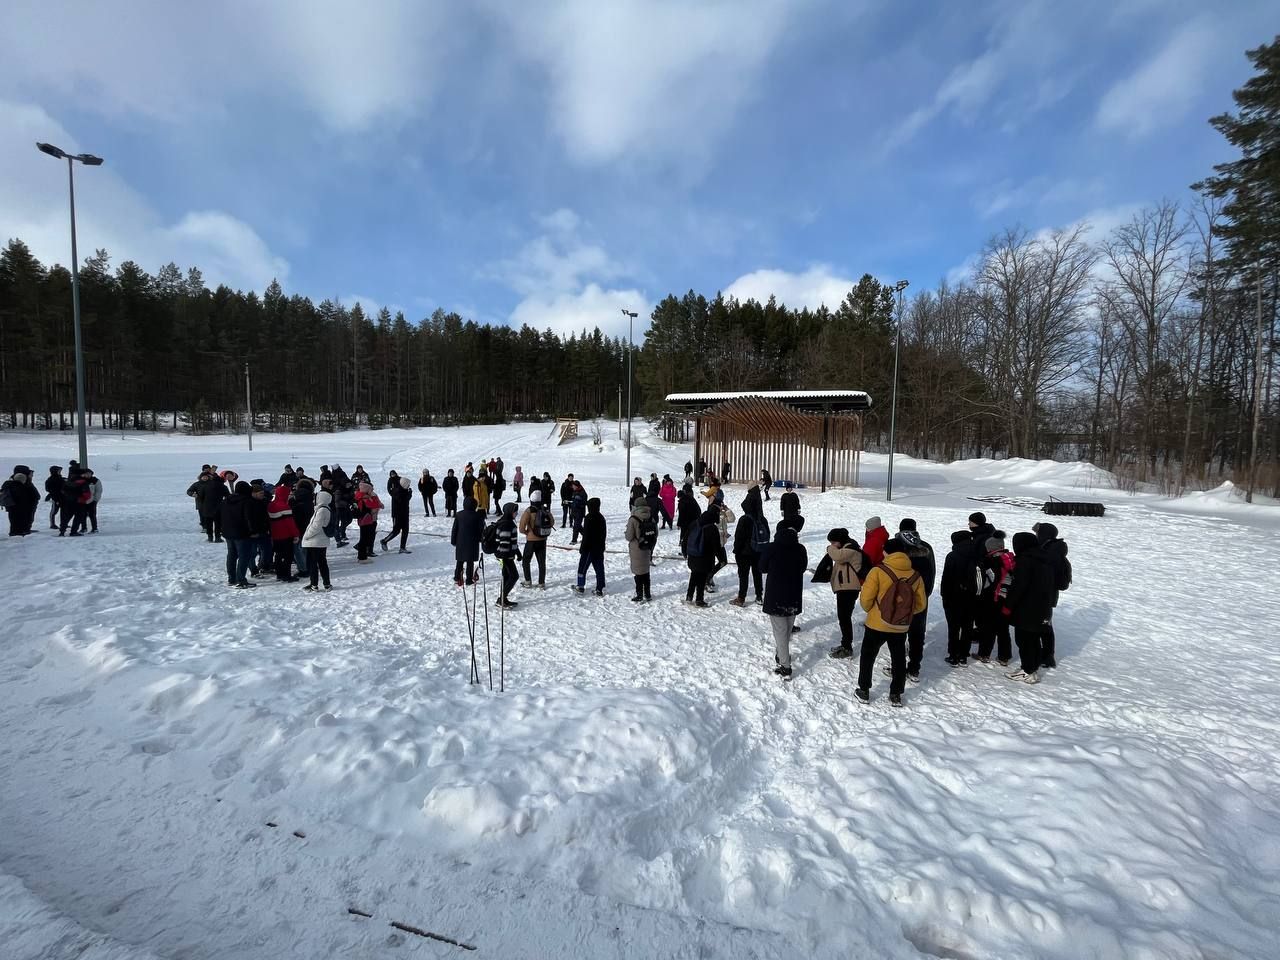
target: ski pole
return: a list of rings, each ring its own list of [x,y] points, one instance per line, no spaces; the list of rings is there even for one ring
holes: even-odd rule
[[[500,610],[500,692],[505,692],[505,610],[507,605],[504,597]],[[505,559],[500,562],[500,567],[502,571],[504,588],[505,591],[505,565],[508,561]]]
[[[490,632],[487,605],[487,579],[482,552],[479,565],[484,611],[486,653],[489,677],[489,688],[492,692],[492,661],[490,641]]]
[[[470,609],[468,609],[465,584],[462,593],[464,616],[467,622],[469,632],[471,655],[471,672],[470,683],[475,684],[479,683],[478,667],[475,652],[475,621],[474,598],[474,585],[472,585],[473,599]]]

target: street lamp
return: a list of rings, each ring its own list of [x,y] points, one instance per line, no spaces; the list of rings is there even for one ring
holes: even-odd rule
[[[627,431],[625,443],[626,447],[626,475],[624,485],[629,485],[631,481],[631,466],[630,462],[631,440],[632,396],[632,363],[633,341],[633,320],[639,316],[637,312],[629,311],[625,308],[621,308],[621,312],[628,318],[628,371],[627,394]]]
[[[908,280],[900,280],[893,286],[898,298],[898,316],[895,330],[894,367],[892,390],[887,489],[886,500],[892,502],[893,472],[896,433],[896,406],[898,382],[901,330],[903,316],[902,305],[903,291],[910,285]]]
[[[73,313],[79,453],[79,463],[82,468],[88,466],[86,420],[84,359],[82,346],[78,274],[78,260],[75,219],[73,162],[78,161],[87,166],[100,166],[104,159],[90,154],[72,155],[49,143],[38,142],[37,146],[40,151],[57,159],[65,159],[68,164],[70,207]]]

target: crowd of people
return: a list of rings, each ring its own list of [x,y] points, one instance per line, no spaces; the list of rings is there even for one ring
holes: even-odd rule
[[[98,507],[103,491],[102,483],[90,468],[71,459],[65,475],[60,465],[50,465],[44,485],[44,502],[49,503],[49,529],[58,531],[58,536],[77,537],[98,532]],[[35,484],[32,468],[26,465],[16,465],[9,479],[0,486],[0,505],[8,512],[9,536],[26,536],[36,532],[36,518],[42,498]]]
[[[954,532],[939,574],[933,547],[908,517],[892,535],[877,516],[867,519],[861,545],[844,527],[831,529],[810,582],[830,584],[841,641],[829,651],[832,659],[854,658],[854,614],[860,604],[865,616],[858,658],[857,700],[869,703],[879,651],[888,647],[889,703],[900,707],[906,684],[919,682],[930,601],[937,589],[947,627],[947,665],[966,668],[971,660],[1008,667],[1016,644],[1020,663],[1006,676],[1021,683],[1039,683],[1041,670],[1056,667],[1053,611],[1072,578],[1067,546],[1051,523],[1039,523],[1007,540],[981,513],[973,513],[966,529]],[[792,677],[791,638],[798,630],[810,555],[798,537],[806,524],[797,490],[786,488],[778,500],[780,516],[771,526],[763,509],[773,483],[767,470],[747,489],[736,514],[724,500],[730,463],[718,472],[687,462],[679,487],[670,475],[633,478],[623,536],[636,604],[652,602],[651,570],[661,530],[673,529],[688,575],[684,603],[706,608],[732,552],[738,583],[731,605],[745,608],[749,597],[770,617],[777,675]],[[383,501],[362,465],[349,473],[336,464],[323,466],[316,480],[289,464],[274,484],[205,465],[189,490],[208,541],[226,543],[226,582],[242,589],[271,574],[284,583],[307,577],[306,590],[331,589],[328,546],[347,547],[349,526],[357,525],[356,562],[366,565],[398,538],[398,552],[407,553],[413,482],[391,470],[385,488],[391,514],[391,530],[378,537]],[[573,592],[584,594],[592,577],[596,597],[605,594],[608,525],[600,503],[572,473],[557,484],[549,472],[527,476],[519,465],[509,480],[515,499],[501,502],[508,489],[505,464],[498,458],[465,465],[459,478],[451,467],[439,481],[425,468],[416,483],[427,518],[438,516],[434,498],[441,492],[455,562],[453,580],[461,588],[478,584],[486,556],[499,567],[497,606],[514,609],[513,588],[546,589],[548,544],[558,527],[567,530],[579,556]],[[553,505],[559,496],[559,522]]]

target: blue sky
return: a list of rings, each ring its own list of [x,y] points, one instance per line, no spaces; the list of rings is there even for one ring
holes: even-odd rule
[[[67,262],[65,173],[33,147],[36,139],[102,154],[108,164],[77,176],[81,250],[104,247],[153,271],[167,261],[202,267],[208,280],[259,290],[277,276],[287,291],[402,309],[414,321],[439,306],[482,320],[573,330],[596,324],[618,333],[624,306],[646,313],[667,292],[723,290],[799,304],[836,303],[859,274],[910,279],[916,289],[959,275],[992,234],[1014,223],[1035,230],[1089,220],[1099,235],[1146,203],[1190,197],[1187,186],[1231,154],[1205,119],[1230,107],[1230,91],[1250,74],[1243,50],[1270,40],[1278,26],[1271,3],[1164,0],[1094,3],[742,0],[720,2],[334,2],[94,3],[7,0],[0,15],[0,239],[22,236],[45,262]]]

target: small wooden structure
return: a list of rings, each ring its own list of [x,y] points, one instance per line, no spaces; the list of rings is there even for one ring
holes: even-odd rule
[[[559,435],[558,445],[562,445],[572,440],[577,438],[579,422],[576,418],[572,419],[557,418],[553,434],[558,431]]]
[[[695,460],[705,460],[715,472],[726,459],[732,465],[732,476],[755,480],[765,468],[775,480],[818,486],[824,491],[832,485],[857,485],[863,436],[863,414],[871,407],[871,398],[864,391],[818,390],[814,391],[766,391],[667,395],[666,406],[696,420]]]

